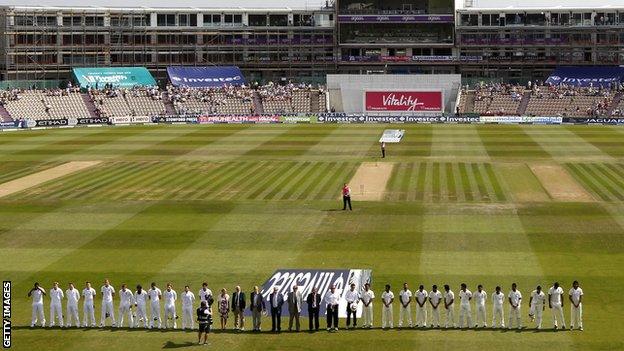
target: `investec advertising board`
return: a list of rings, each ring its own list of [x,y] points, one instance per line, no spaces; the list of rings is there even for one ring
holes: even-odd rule
[[[442,91],[400,91],[364,91],[364,108],[365,112],[443,112],[443,95]]]
[[[345,297],[346,292],[348,291],[351,283],[356,285],[355,289],[359,292],[363,291],[365,282],[371,283],[372,274],[372,270],[362,269],[328,269],[324,270],[310,269],[279,269],[274,272],[261,287],[261,292],[266,304],[267,310],[270,310],[270,304],[269,297],[275,287],[284,297],[284,305],[282,308],[282,315],[288,315],[287,296],[292,290],[293,285],[297,285],[299,290],[302,294],[304,302],[302,308],[301,315],[308,316],[308,307],[305,301],[309,293],[316,286],[321,297],[320,312],[320,316],[326,315],[326,307],[322,300],[333,284],[336,288],[336,292],[340,294],[339,317],[346,318],[346,313],[347,303]],[[357,316],[360,317],[362,312],[362,303],[358,303]],[[377,296],[381,296],[381,291],[376,292]]]

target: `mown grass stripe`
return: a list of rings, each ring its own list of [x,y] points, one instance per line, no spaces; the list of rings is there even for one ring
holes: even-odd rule
[[[314,182],[314,179],[316,179],[316,175],[321,173],[322,168],[328,164],[320,162],[311,163],[311,167],[300,177],[300,181],[296,182],[297,186],[293,186],[289,188],[283,193],[279,199],[284,200],[297,198],[300,193],[302,193],[306,186],[307,186]]]
[[[0,163],[0,183],[4,183],[11,180],[20,178],[26,175],[36,173],[59,165],[63,162],[45,162],[34,164],[34,165],[29,162],[13,161],[9,161]],[[26,167],[20,167],[7,172],[3,170],[7,168],[7,163],[11,163],[13,166],[17,163],[26,163]]]
[[[290,178],[288,182],[283,185],[276,193],[266,198],[271,200],[274,199],[282,199],[285,195],[287,193],[294,190],[294,188],[298,188],[300,185],[300,183],[307,173],[311,171],[314,167],[315,163],[311,161],[307,161],[303,163],[306,165],[299,170]]]
[[[128,189],[134,187],[137,189],[129,193],[122,191],[116,194],[113,198],[116,199],[125,198],[133,200],[138,200],[145,199],[144,195],[147,191],[148,199],[163,199],[170,189],[166,185],[172,182],[172,178],[175,178],[176,174],[184,167],[178,162],[168,162],[163,164],[159,164],[151,170],[146,170],[143,176],[136,177],[129,179]]]
[[[260,181],[252,185],[241,197],[247,199],[255,199],[261,194],[268,184],[272,184],[274,180],[278,178],[287,170],[291,163],[281,162],[271,162],[274,166],[272,170],[265,174],[264,178]]]
[[[434,162],[431,164],[432,168],[432,201],[434,202],[438,202],[440,201],[442,196],[441,191],[441,186],[440,163],[438,162]]]
[[[183,186],[180,186],[170,193],[170,198],[174,200],[186,200],[186,196],[191,193],[192,193],[195,188],[195,184],[201,180],[204,175],[201,171],[202,165],[210,163],[198,160],[195,160],[190,163],[188,167],[193,170],[193,174],[188,177],[187,175]]]
[[[404,163],[403,165],[404,171],[404,175],[401,180],[399,191],[399,200],[404,201],[402,200],[407,200],[409,191],[410,189],[410,185],[413,180],[412,178],[414,173],[415,167],[415,163]]]
[[[471,182],[468,173],[466,164],[462,162],[461,161],[458,165],[459,170],[461,177],[462,188],[464,193],[465,201],[470,202],[474,201],[474,196],[473,194]]]
[[[213,183],[209,185],[210,189],[210,198],[216,198],[219,192],[224,191],[228,186],[237,181],[244,176],[244,172],[250,167],[250,163],[253,165],[253,162],[248,162],[245,161],[239,162],[238,161],[233,164],[234,166],[225,172],[217,179]]]
[[[587,187],[596,195],[605,201],[610,201],[610,197],[596,184],[585,174],[577,164],[569,163],[565,165],[570,170],[572,175],[578,179],[581,183]]]
[[[494,192],[497,201],[507,201],[505,193],[499,181],[495,171],[493,168],[491,163],[484,163],[483,166],[485,170],[485,173],[488,178],[490,184],[492,185]]]
[[[191,200],[195,200],[202,199],[207,194],[210,189],[209,184],[214,180],[219,178],[223,174],[227,172],[235,166],[235,162],[229,162],[225,163],[221,163],[214,171],[208,173],[205,178],[196,185],[197,189],[190,197]]]
[[[464,189],[462,185],[462,181],[458,163],[451,163],[451,166],[454,180],[456,197],[457,197],[457,202],[464,202],[466,201],[465,196]]]
[[[41,186],[33,188],[25,192],[24,195],[28,195],[30,198],[37,199],[41,198],[58,199],[63,198],[67,193],[81,189],[87,184],[97,181],[98,178],[105,176],[113,176],[118,171],[117,168],[124,166],[128,164],[115,162],[116,163],[108,163],[104,165],[97,165],[76,174],[69,179],[69,182],[56,180],[45,185],[45,190],[42,190]]]
[[[353,177],[356,171],[360,164],[351,162],[346,162],[341,165],[335,175],[329,180],[334,181],[328,183],[325,188],[325,192],[320,199],[335,199],[337,194],[340,194],[341,189],[344,182],[346,182]]]
[[[418,176],[415,189],[414,199],[420,201],[424,200],[425,194],[427,175],[427,163],[423,162],[421,162],[420,164],[419,162]]]
[[[483,176],[480,171],[479,166],[477,163],[471,163],[472,172],[475,179],[478,191],[480,195],[482,201],[489,202],[492,200],[489,193],[488,193]]]
[[[457,201],[457,195],[454,176],[453,167],[452,163],[444,163],[445,174],[446,178],[447,200],[452,201]]]
[[[145,178],[149,179],[153,179],[152,177],[148,178],[146,177],[158,174],[156,173],[156,168],[163,166],[159,163],[151,162],[141,162],[137,168],[131,168],[122,173],[122,175],[112,180],[99,183],[93,187],[81,197],[92,199],[105,199],[103,198],[119,199],[122,195],[126,195],[131,187],[138,182],[137,178],[141,179]]]
[[[604,187],[611,195],[612,200],[614,198],[618,200],[622,200],[623,198],[621,194],[617,191],[611,183],[605,176],[603,173],[598,170],[598,165],[593,163],[591,164],[581,164],[581,165],[591,177],[598,181],[600,185]]]
[[[335,162],[332,166],[327,172],[329,173],[322,179],[316,185],[312,190],[307,198],[308,199],[322,199],[323,194],[326,192],[327,188],[331,182],[335,180],[344,164],[344,162]],[[337,189],[335,193],[336,195],[340,195],[339,189]],[[352,193],[357,193],[358,189],[352,189]],[[346,183],[350,180],[346,179],[342,183]]]
[[[306,168],[310,162],[295,162],[293,166],[279,179],[277,179],[273,186],[268,188],[264,193],[260,195],[260,199],[272,199],[277,194],[283,190],[286,185],[290,183],[292,179],[295,175],[299,174],[301,170]]]
[[[320,167],[315,173],[311,175],[307,183],[301,192],[296,197],[299,201],[310,197],[312,193],[318,184],[319,180],[322,181],[327,177],[327,173],[338,163],[336,162],[325,163],[325,167]]]
[[[113,180],[124,175],[127,170],[138,166],[142,167],[145,165],[128,162],[123,164],[115,169],[103,169],[100,175],[94,176],[86,182],[77,187],[75,183],[70,179],[64,191],[53,196],[62,199],[69,199],[78,198],[89,192],[94,187],[104,183],[110,180]]]
[[[247,181],[249,177],[255,174],[262,166],[262,164],[258,162],[245,162],[246,165],[241,168],[234,177],[229,180],[231,181],[227,183],[217,191],[214,193],[213,198],[219,199],[228,197],[231,193],[237,193],[240,185],[241,184]]]
[[[235,181],[236,185],[235,187],[230,186],[229,190],[226,188],[222,188],[219,192],[213,193],[210,197],[214,199],[218,199],[223,200],[230,199],[239,198],[244,191],[245,191],[251,186],[260,180],[265,176],[265,170],[270,163],[262,161],[261,162],[247,161],[249,163],[255,164],[250,170],[246,176],[242,176]]]
[[[624,185],[623,178],[614,173],[606,164],[602,163],[600,164],[596,164],[596,170],[604,175],[610,182],[613,186],[614,191],[616,191],[618,200],[624,200]]]

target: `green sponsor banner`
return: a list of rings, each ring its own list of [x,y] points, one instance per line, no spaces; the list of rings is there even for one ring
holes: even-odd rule
[[[73,68],[73,74],[81,87],[103,88],[105,84],[111,84],[116,87],[120,87],[127,88],[135,86],[145,86],[156,85],[156,81],[148,70],[143,67],[109,67],[105,68]]]
[[[296,115],[283,115],[279,116],[280,122],[283,123],[316,123],[318,117],[314,114],[298,114]]]

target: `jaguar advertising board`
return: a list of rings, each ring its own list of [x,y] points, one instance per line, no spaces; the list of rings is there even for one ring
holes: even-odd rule
[[[442,91],[364,91],[364,111],[369,112],[443,112],[443,96]]]
[[[304,303],[303,303],[301,315],[308,316],[308,307],[305,301],[309,294],[315,286],[321,298],[320,309],[320,316],[326,315],[326,307],[322,300],[332,285],[336,287],[336,292],[340,295],[339,312],[339,318],[346,318],[346,314],[347,302],[344,296],[348,290],[351,283],[355,283],[355,290],[359,292],[363,291],[365,283],[371,283],[372,275],[372,270],[363,269],[278,269],[268,278],[261,288],[261,292],[268,311],[270,308],[270,296],[274,289],[277,288],[278,293],[283,295],[285,301],[282,310],[282,315],[288,315],[287,297],[294,285],[298,285],[298,289],[302,294]],[[360,317],[362,312],[362,303],[358,303],[357,316]],[[377,292],[380,297],[381,291]]]

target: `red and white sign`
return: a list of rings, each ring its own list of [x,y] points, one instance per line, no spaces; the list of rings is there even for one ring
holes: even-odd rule
[[[364,99],[365,107],[365,112],[416,112],[420,111],[425,112],[443,112],[443,99],[441,91],[366,91]]]

